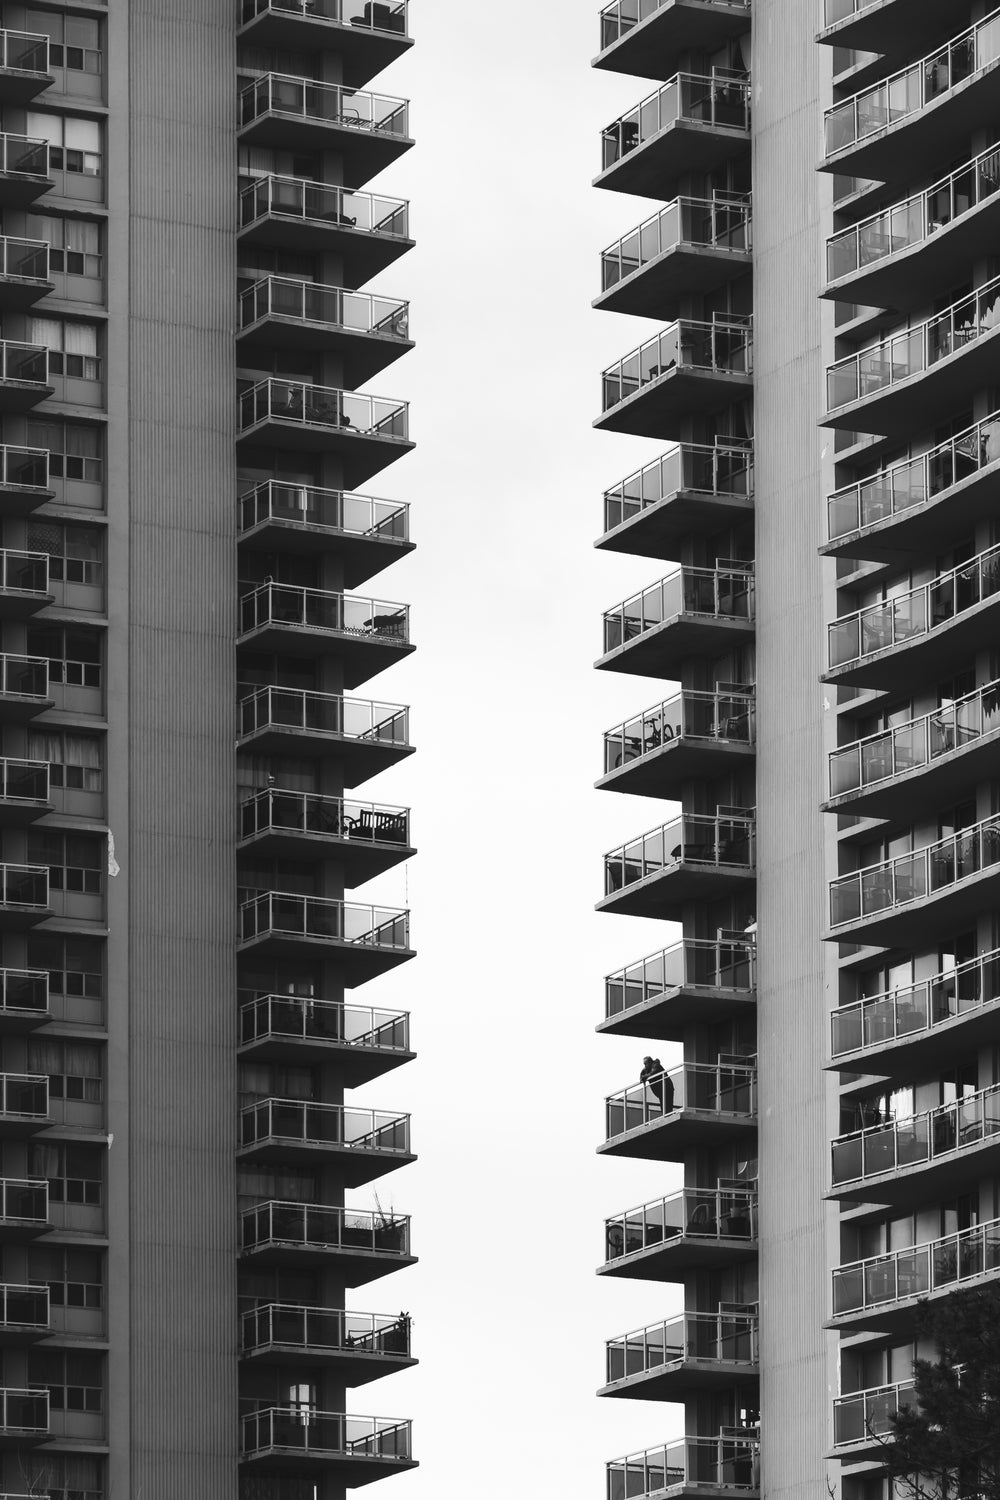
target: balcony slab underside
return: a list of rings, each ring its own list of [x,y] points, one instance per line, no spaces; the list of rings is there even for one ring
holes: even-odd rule
[[[24,1241],[30,1241],[48,1232],[53,1226],[46,1220],[9,1218],[0,1220],[0,1244],[15,1244]]]
[[[681,440],[686,422],[692,415],[712,413],[743,399],[753,392],[753,379],[749,374],[714,371],[682,365],[671,369],[649,381],[594,420],[593,425],[597,430],[619,432],[658,439]]]
[[[854,1442],[846,1442],[829,1449],[824,1456],[831,1461],[839,1461],[845,1465],[854,1465],[873,1461],[883,1456],[890,1437],[888,1432],[883,1435],[877,1433]],[[880,1463],[879,1470],[883,1469]]]
[[[298,1447],[285,1448],[278,1445],[243,1455],[242,1464],[252,1473],[271,1473],[283,1476],[289,1475],[316,1476],[329,1473],[348,1488],[357,1488],[417,1467],[416,1461],[408,1459],[373,1456],[357,1456],[320,1451],[304,1451]]]
[[[821,555],[854,557],[897,565],[936,550],[947,550],[946,543],[973,527],[977,521],[995,513],[1000,499],[1000,461],[995,461],[961,478],[953,485],[924,501],[888,516],[821,548]]]
[[[275,1365],[287,1367],[326,1368],[335,1379],[343,1380],[348,1387],[358,1387],[401,1370],[409,1369],[417,1364],[416,1359],[398,1354],[364,1352],[355,1347],[326,1347],[276,1341],[262,1344],[251,1350],[243,1350],[240,1357],[249,1365]]]
[[[308,53],[331,51],[339,56],[343,73],[342,82],[351,87],[361,87],[414,45],[412,39],[400,33],[381,32],[365,26],[355,26],[302,12],[297,15],[279,11],[266,10],[239,28],[237,37],[249,45],[279,52]]]
[[[50,1127],[54,1123],[48,1116],[30,1115],[19,1115],[15,1113],[0,1113],[0,1140],[27,1139]]]
[[[342,684],[345,689],[352,690],[413,653],[415,646],[402,640],[390,638],[273,620],[254,629],[240,632],[237,637],[237,646],[255,651],[314,658],[335,657],[342,666]]]
[[[973,654],[986,641],[995,639],[1000,617],[1000,592],[934,626],[930,631],[902,641],[855,662],[826,672],[821,680],[833,684],[849,683],[862,688],[888,688],[901,692],[947,675],[966,654]]]
[[[991,384],[996,369],[1000,328],[981,334],[955,351],[938,360],[927,369],[828,412],[821,426],[875,434],[902,441],[911,438],[916,433],[933,431],[939,423],[943,412],[954,412],[970,405],[977,392]]]
[[[280,726],[265,726],[259,731],[242,736],[238,742],[238,749],[252,749],[261,754],[287,755],[306,758],[330,758],[340,764],[346,789],[353,788],[414,753],[415,747],[371,740],[361,740],[324,731]],[[4,716],[4,699],[0,697],[0,723]]]
[[[49,906],[21,906],[0,904],[0,931],[24,931],[49,918],[53,914]]]
[[[0,620],[23,619],[54,603],[54,595],[33,590],[0,587]]]
[[[8,1006],[0,1008],[0,1034],[24,1034],[50,1022],[52,1018],[47,1008],[42,1010],[20,1009]]]
[[[718,495],[695,491],[679,491],[643,509],[599,538],[595,545],[600,550],[672,561],[680,560],[684,543],[692,536],[710,535],[738,525],[753,515],[753,500],[744,496]]]
[[[265,111],[239,130],[238,139],[242,145],[258,145],[282,150],[338,153],[342,158],[343,186],[351,189],[359,188],[395,161],[415,144],[411,138],[376,129],[362,129],[330,120],[288,115],[275,111]]]
[[[51,75],[38,70],[0,67],[0,106],[15,106],[27,104],[56,83],[56,79]]]
[[[414,951],[372,947],[332,937],[268,930],[254,937],[240,941],[238,951],[292,957],[305,961],[326,958],[336,961],[348,988],[359,986],[414,957]]]
[[[994,1135],[975,1140],[946,1155],[924,1162],[899,1167],[894,1171],[867,1178],[864,1182],[837,1185],[824,1195],[829,1200],[844,1203],[858,1203],[905,1209],[915,1208],[940,1198],[951,1198],[974,1187],[980,1179],[995,1174],[1000,1160],[1000,1137]]]
[[[712,1024],[737,1016],[751,1014],[756,1006],[756,992],[718,988],[681,986],[624,1010],[600,1023],[596,1029],[600,1034],[640,1037],[668,1041],[682,1041],[686,1027],[695,1024]]]
[[[0,171],[0,207],[23,207],[33,202],[53,188],[55,184],[52,179],[42,174]]]
[[[754,867],[743,864],[713,864],[681,860],[665,871],[657,871],[607,896],[597,903],[595,910],[623,915],[652,917],[680,921],[685,904],[708,901],[739,892],[756,880]]]
[[[294,1163],[308,1167],[332,1170],[347,1188],[362,1186],[416,1160],[416,1156],[407,1152],[388,1152],[375,1149],[360,1150],[344,1144],[318,1140],[312,1141],[275,1135],[236,1149],[238,1160],[274,1165]]]
[[[239,1045],[238,1052],[241,1057],[251,1060],[292,1065],[307,1065],[311,1063],[334,1063],[345,1087],[354,1088],[378,1078],[415,1058],[415,1051],[309,1038],[300,1038],[271,1033]]]
[[[629,1255],[605,1262],[598,1270],[598,1274],[616,1278],[671,1282],[680,1281],[691,1271],[719,1269],[756,1259],[758,1251],[757,1241],[747,1239],[727,1239],[686,1234],[679,1235]]]
[[[976,1048],[995,1038],[1000,1007],[999,998],[984,1005],[977,1005],[934,1027],[895,1037],[860,1050],[840,1055],[826,1065],[828,1070],[867,1074],[889,1078],[920,1075],[923,1071],[946,1065],[971,1055]]]
[[[930,812],[958,802],[975,782],[995,776],[1000,768],[1000,726],[990,732],[935,758],[928,763],[908,770],[897,770],[896,774],[872,785],[829,799],[823,811],[892,820],[913,819],[922,809]]]
[[[299,253],[332,253],[340,256],[344,282],[355,289],[364,285],[414,247],[415,242],[412,238],[358,229],[335,211],[326,219],[299,217],[278,212],[268,212],[237,232],[237,244],[261,245],[269,248],[293,250]]]
[[[413,341],[406,338],[348,329],[344,325],[268,314],[237,332],[237,350],[264,352],[276,349],[291,353],[320,353],[338,357],[341,361],[342,379],[347,387],[354,389],[380,373],[395,361],[414,347]]]
[[[2,378],[0,382],[0,413],[15,413],[29,411],[43,401],[50,399],[54,393],[54,388],[42,382],[29,380],[21,380]]]
[[[613,1137],[598,1147],[598,1155],[660,1161],[683,1161],[686,1153],[697,1148],[722,1147],[756,1137],[757,1120],[755,1115],[726,1115],[717,1111],[683,1108]]]
[[[611,1382],[598,1389],[597,1396],[612,1398],[682,1402],[688,1392],[730,1391],[755,1384],[759,1379],[759,1366],[745,1360],[679,1358],[673,1362]]]
[[[726,42],[750,30],[750,15],[748,11],[716,5],[712,0],[661,0],[661,5],[645,22],[633,27],[596,57],[592,65],[597,69],[664,81],[676,74],[690,52],[713,52],[719,50]]]
[[[941,0],[881,0],[836,23],[824,28],[818,34],[817,40],[828,45],[859,51],[893,55],[903,47],[907,56],[922,55],[949,31],[947,16],[942,20]],[[891,63],[885,71],[892,72]]]
[[[961,1289],[984,1286],[997,1281],[998,1271],[992,1270],[976,1276],[971,1276],[931,1291],[921,1290],[884,1304],[836,1315],[825,1323],[823,1327],[846,1333],[861,1331],[909,1335],[915,1332],[916,1325],[925,1308],[934,1309]]]
[[[709,780],[752,767],[756,756],[755,747],[746,743],[678,736],[607,773],[595,783],[597,789],[655,798],[674,798],[684,784],[693,780]]]
[[[324,550],[335,552],[343,567],[343,585],[352,590],[415,549],[413,543],[373,532],[368,534],[338,530],[320,525],[271,517],[240,533],[239,544],[249,550],[278,551],[300,555],[313,555]],[[0,514],[3,509],[3,495],[0,489]]]
[[[626,153],[594,179],[593,186],[666,202],[677,196],[683,177],[714,172],[730,159],[744,154],[750,146],[749,132],[739,126],[723,126],[687,119],[674,121]]]
[[[892,948],[926,947],[932,936],[961,930],[981,913],[990,909],[1000,897],[1000,863],[986,868],[906,904],[846,923],[826,935],[837,942],[857,942]]]
[[[416,1257],[410,1255],[306,1244],[298,1242],[270,1242],[260,1247],[241,1251],[241,1259],[255,1265],[313,1268],[329,1268],[347,1287],[354,1289],[371,1283],[387,1275],[416,1264]]]
[[[238,841],[237,847],[240,852],[254,851],[267,857],[294,859],[322,858],[341,863],[349,884],[360,885],[412,857],[417,852],[411,846],[388,841],[345,837],[329,832],[275,829],[264,829]]]
[[[263,419],[239,434],[237,440],[239,448],[264,448],[333,455],[341,459],[343,470],[343,488],[356,489],[415,446],[409,439],[355,431],[320,423],[301,423],[272,416]]]
[[[34,511],[38,506],[54,499],[54,491],[43,487],[22,485],[17,483],[0,484],[0,515],[9,516],[25,516]]]
[[[754,621],[739,617],[682,613],[648,628],[602,656],[595,663],[595,669],[679,681],[684,664],[697,657],[718,657],[752,639],[755,632]]]
[[[752,268],[752,253],[745,251],[683,243],[672,247],[637,269],[594,300],[594,309],[618,312],[670,321],[679,317],[684,310],[683,299],[692,295],[701,296],[727,284]]]
[[[21,1324],[10,1322],[0,1326],[0,1348],[14,1348],[28,1344],[35,1343],[51,1334],[52,1330],[48,1324],[27,1323]]]
[[[24,826],[52,811],[52,803],[48,800],[19,798],[7,798],[0,796],[0,827]]]
[[[54,283],[32,277],[3,274],[0,278],[0,311],[23,311],[54,291]]]

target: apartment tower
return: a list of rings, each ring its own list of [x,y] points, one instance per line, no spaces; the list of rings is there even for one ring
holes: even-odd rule
[[[408,1117],[352,1104],[350,1091],[410,1059],[408,1015],[374,1008],[361,986],[411,956],[407,911],[374,907],[352,892],[412,853],[408,809],[367,800],[369,780],[410,754],[407,709],[369,697],[369,681],[411,651],[407,606],[370,597],[376,575],[410,550],[406,504],[371,497],[367,484],[409,448],[406,403],[358,392],[410,348],[407,302],[358,290],[410,248],[407,205],[367,186],[411,145],[406,102],[369,87],[410,46],[406,0],[32,0],[0,9],[0,735],[0,1050],[0,1493],[12,1500],[323,1500],[412,1465],[408,1422],[374,1416],[358,1387],[412,1363],[408,1318],[378,1311],[377,1279],[411,1262],[408,1219],[382,1210],[369,1184],[412,1159]]]

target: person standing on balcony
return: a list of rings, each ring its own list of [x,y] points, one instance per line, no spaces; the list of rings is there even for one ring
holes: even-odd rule
[[[643,1067],[640,1074],[640,1082],[648,1087],[660,1104],[660,1112],[664,1114],[669,1113],[673,1107],[673,1082],[666,1074],[661,1060],[646,1055],[643,1060]]]

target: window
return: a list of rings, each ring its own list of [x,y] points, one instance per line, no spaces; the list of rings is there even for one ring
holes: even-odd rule
[[[103,581],[103,533],[98,527],[78,526],[45,520],[28,522],[26,545],[28,551],[48,553],[50,579],[66,583],[100,586]]]
[[[18,1457],[19,1473],[24,1475],[25,1482],[22,1487],[46,1500],[105,1500],[103,1460],[89,1455],[49,1454],[34,1454],[22,1450]]]
[[[73,1042],[54,1039],[30,1039],[28,1045],[28,1073],[48,1075],[50,1097],[76,1102],[103,1103],[103,1067],[102,1048],[94,1044]]]
[[[45,139],[50,145],[50,165],[52,169],[90,176],[101,176],[103,169],[100,125],[98,121],[72,117],[65,117],[28,111],[26,133],[29,137]]]
[[[52,1305],[77,1308],[100,1309],[104,1303],[102,1260],[101,1252],[67,1247],[32,1247],[28,1267],[28,1282],[32,1285],[48,1285]]]
[[[26,653],[30,655],[49,658],[49,683],[99,688],[102,683],[102,636],[96,631],[70,627],[43,625],[31,625],[26,632]]]
[[[74,834],[61,831],[34,828],[29,830],[26,841],[28,863],[49,865],[49,889],[68,892],[100,895],[103,889],[106,860],[105,839],[102,835]]]
[[[102,251],[102,226],[94,221],[30,214],[26,218],[25,235],[29,238],[48,241],[50,248],[50,271],[103,280],[104,270],[104,257]]]
[[[47,1179],[49,1186],[49,1194],[51,1202],[75,1205],[100,1206],[103,1200],[103,1183],[102,1148],[97,1146],[57,1143],[49,1144],[31,1143],[28,1148],[28,1175]]]
[[[29,933],[26,940],[26,962],[28,968],[48,971],[50,995],[56,996],[101,999],[103,995],[103,943],[98,939],[36,933]]]
[[[27,342],[46,346],[49,354],[49,374],[81,379],[100,380],[102,375],[102,363],[98,350],[98,327],[92,324],[70,322],[59,319],[33,317],[28,319]]]
[[[49,763],[51,786],[71,790],[80,790],[100,793],[103,789],[103,741],[98,736],[77,734],[70,731],[48,731],[28,729],[26,758]]]
[[[28,419],[26,426],[26,445],[46,449],[49,453],[49,472],[52,477],[98,483],[103,482],[103,436],[100,428],[80,423]]]
[[[47,1387],[50,1394],[50,1406],[52,1410],[80,1412],[99,1414],[103,1411],[103,1356],[96,1354],[62,1350],[34,1349],[29,1351],[27,1365],[28,1385],[35,1388]]]

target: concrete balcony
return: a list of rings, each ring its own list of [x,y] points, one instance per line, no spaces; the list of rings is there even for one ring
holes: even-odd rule
[[[882,1458],[887,1443],[894,1437],[893,1416],[917,1406],[913,1379],[907,1381],[868,1389],[843,1395],[835,1399],[833,1408],[834,1426],[834,1452],[845,1461]]]
[[[352,494],[339,490],[267,480],[242,494],[239,499],[239,543],[249,550],[313,554],[323,548],[335,551],[344,569],[344,586],[353,588],[414,549],[409,537],[409,504]]]
[[[758,1375],[758,1324],[756,1316],[720,1313],[691,1313],[614,1338],[606,1343],[606,1383],[598,1392],[599,1396],[647,1400],[682,1401],[690,1392],[726,1391],[756,1382]]]
[[[270,73],[254,79],[241,90],[238,102],[238,138],[242,144],[289,150],[337,152],[342,157],[343,185],[351,189],[359,187],[400,157],[414,144],[408,133],[408,103],[404,99],[354,90],[301,77]]]
[[[605,1260],[598,1273],[620,1278],[674,1282],[683,1280],[692,1269],[720,1269],[755,1259],[757,1252],[757,1200],[755,1191],[740,1189],[687,1190],[639,1207],[605,1221]]]
[[[49,868],[45,866],[0,863],[0,931],[13,931],[24,930],[52,915],[49,896]]]
[[[0,968],[0,1034],[23,1033],[34,1029],[50,1020],[49,991],[49,977],[47,971],[7,968]]]
[[[688,1063],[609,1096],[605,1102],[606,1139],[598,1154],[664,1161],[682,1161],[691,1149],[726,1146],[755,1138],[757,1129],[757,1071],[751,1066]]]
[[[756,955],[753,941],[732,935],[726,941],[684,940],[612,974],[605,978],[605,1021],[597,1027],[598,1032],[681,1042],[686,1028],[695,1023],[711,1024],[749,1013],[756,1003]]]
[[[49,580],[49,554],[6,549],[0,549],[0,620],[26,618],[52,603],[54,599]]]
[[[409,304],[400,300],[287,277],[267,276],[245,289],[238,300],[237,349],[253,364],[250,351],[270,352],[277,350],[295,354],[328,353],[340,358],[343,382],[352,389],[377,375],[402,354],[414,347],[408,336]]]
[[[26,412],[54,394],[54,387],[49,384],[49,356],[45,346],[0,339],[0,413]]]
[[[600,670],[678,680],[682,666],[694,657],[718,657],[751,641],[755,631],[755,586],[752,564],[737,563],[713,568],[683,567],[603,615],[603,654],[594,665]]]
[[[0,827],[26,825],[51,810],[52,805],[50,793],[49,766],[47,762],[0,758]]]
[[[266,687],[255,690],[239,700],[239,749],[253,747],[256,753],[312,758],[335,757],[341,766],[346,787],[356,786],[413,753],[409,740],[408,707],[297,689]],[[0,696],[0,719],[4,700]]]
[[[1,1387],[0,1392],[0,1447],[7,1448],[32,1445],[43,1442],[50,1436],[50,1390],[24,1389]]]
[[[969,1229],[909,1248],[842,1266],[833,1272],[833,1318],[828,1326],[845,1331],[860,1330],[912,1334],[920,1307],[940,1302],[960,1287],[977,1285],[996,1280],[1000,1269],[1000,1220],[994,1219]]]
[[[240,849],[269,857],[297,859],[320,858],[338,860],[343,866],[346,883],[355,887],[398,864],[415,853],[409,841],[409,809],[379,804],[354,802],[319,794],[268,788],[252,795],[240,804]]]
[[[690,52],[716,52],[733,38],[750,30],[751,0],[611,0],[600,12],[600,51],[593,64],[595,68],[643,77],[668,78]]]
[[[0,311],[23,311],[54,290],[54,285],[49,276],[49,242],[0,235]]]
[[[51,189],[54,184],[49,174],[49,146],[47,140],[8,133],[0,133],[0,207],[9,208],[26,207]]]
[[[748,271],[752,265],[750,196],[734,195],[706,200],[683,197],[675,200],[604,251],[601,258],[601,294],[593,304],[598,309],[659,318],[680,318],[687,298],[713,292]]]
[[[334,253],[340,257],[345,279],[353,286],[362,285],[414,247],[409,232],[409,206],[406,200],[351,190],[325,183],[272,174],[256,178],[239,192],[238,243],[316,253]]]
[[[51,1226],[49,1215],[49,1186],[46,1180],[32,1179],[0,1178],[0,1244],[16,1243],[33,1239],[49,1230]]]
[[[718,71],[712,77],[679,72],[645,100],[612,123],[602,134],[602,170],[594,180],[594,186],[666,201],[677,195],[682,179],[716,170],[731,158],[744,155],[750,147],[750,85],[745,76]]]
[[[24,106],[54,84],[55,80],[49,69],[49,36],[10,30],[0,30],[0,107]]]
[[[353,1388],[417,1363],[411,1356],[410,1321],[406,1314],[382,1315],[294,1305],[269,1303],[241,1315],[241,1358],[256,1365],[274,1364],[299,1368],[322,1366]]]
[[[291,1163],[311,1164],[314,1170],[323,1165],[336,1171],[346,1187],[358,1187],[416,1159],[410,1150],[410,1116],[297,1100],[265,1098],[240,1110],[237,1156],[242,1160],[279,1165]]]
[[[410,1221],[407,1216],[346,1209],[313,1204],[270,1200],[256,1205],[241,1213],[240,1257],[252,1264],[328,1268],[349,1287],[364,1285],[416,1262],[410,1251]]]
[[[266,379],[239,393],[237,442],[240,450],[276,448],[292,452],[332,454],[341,459],[344,486],[355,488],[414,447],[408,436],[408,403],[295,381]]]
[[[344,686],[352,689],[405,658],[414,648],[409,640],[409,618],[407,605],[310,588],[267,582],[240,596],[237,645],[259,652],[312,657],[335,656],[341,665]]]
[[[344,81],[352,85],[364,84],[413,46],[408,33],[408,0],[241,0],[239,38],[251,47],[295,53],[335,52],[341,61]]]
[[[392,1010],[370,1008],[284,994],[256,994],[242,1002],[239,1014],[239,1048],[241,1056],[269,1063],[297,1065],[336,1061],[345,1086],[352,1089],[372,1080],[413,1059],[415,1055],[410,1046],[409,1013]]]
[[[417,1467],[411,1456],[411,1425],[408,1421],[343,1415],[305,1407],[263,1409],[241,1418],[241,1462],[246,1473],[275,1473],[284,1477],[329,1474],[351,1489]]]
[[[942,30],[942,12],[940,0],[825,0],[824,26],[816,40],[827,45],[894,56],[917,47],[929,47]]]
[[[692,780],[703,781],[751,767],[755,759],[756,715],[754,694],[684,692],[649,709],[604,734],[604,774],[595,786],[600,789],[658,798],[677,797],[684,785]]]
[[[0,1072],[0,1139],[8,1140],[22,1138],[35,1134],[52,1123],[49,1117],[49,1080],[47,1075],[31,1075]]]
[[[725,1500],[733,1495],[758,1496],[760,1483],[759,1445],[755,1432],[748,1431],[745,1437],[731,1437],[732,1428],[716,1437],[685,1437],[674,1443],[612,1461],[606,1467],[608,1500],[659,1500],[663,1497],[699,1496],[704,1500]]]
[[[52,499],[54,493],[49,486],[49,455],[47,450],[4,445],[0,445],[0,516],[21,516],[29,514],[41,504]]]
[[[679,561],[683,547],[691,537],[715,534],[740,524],[753,515],[754,469],[751,445],[713,446],[682,444],[604,493],[604,532],[595,545],[602,550]]]
[[[240,950],[279,955],[336,959],[348,988],[364,983],[415,956],[409,945],[409,912],[395,908],[377,907],[314,896],[268,891],[254,896],[239,907],[238,939]]]
[[[734,318],[704,322],[685,320],[672,324],[602,373],[602,415],[592,423],[596,429],[678,441],[691,415],[716,412],[752,394],[753,345],[751,320]]]
[[[22,1285],[3,1283],[0,1287],[0,1348],[27,1345],[51,1333],[50,1321],[50,1290],[48,1285]]]
[[[753,816],[730,814],[718,816],[684,815],[605,855],[605,896],[597,905],[598,911],[680,920],[686,903],[740,894],[755,881],[755,825]]]

